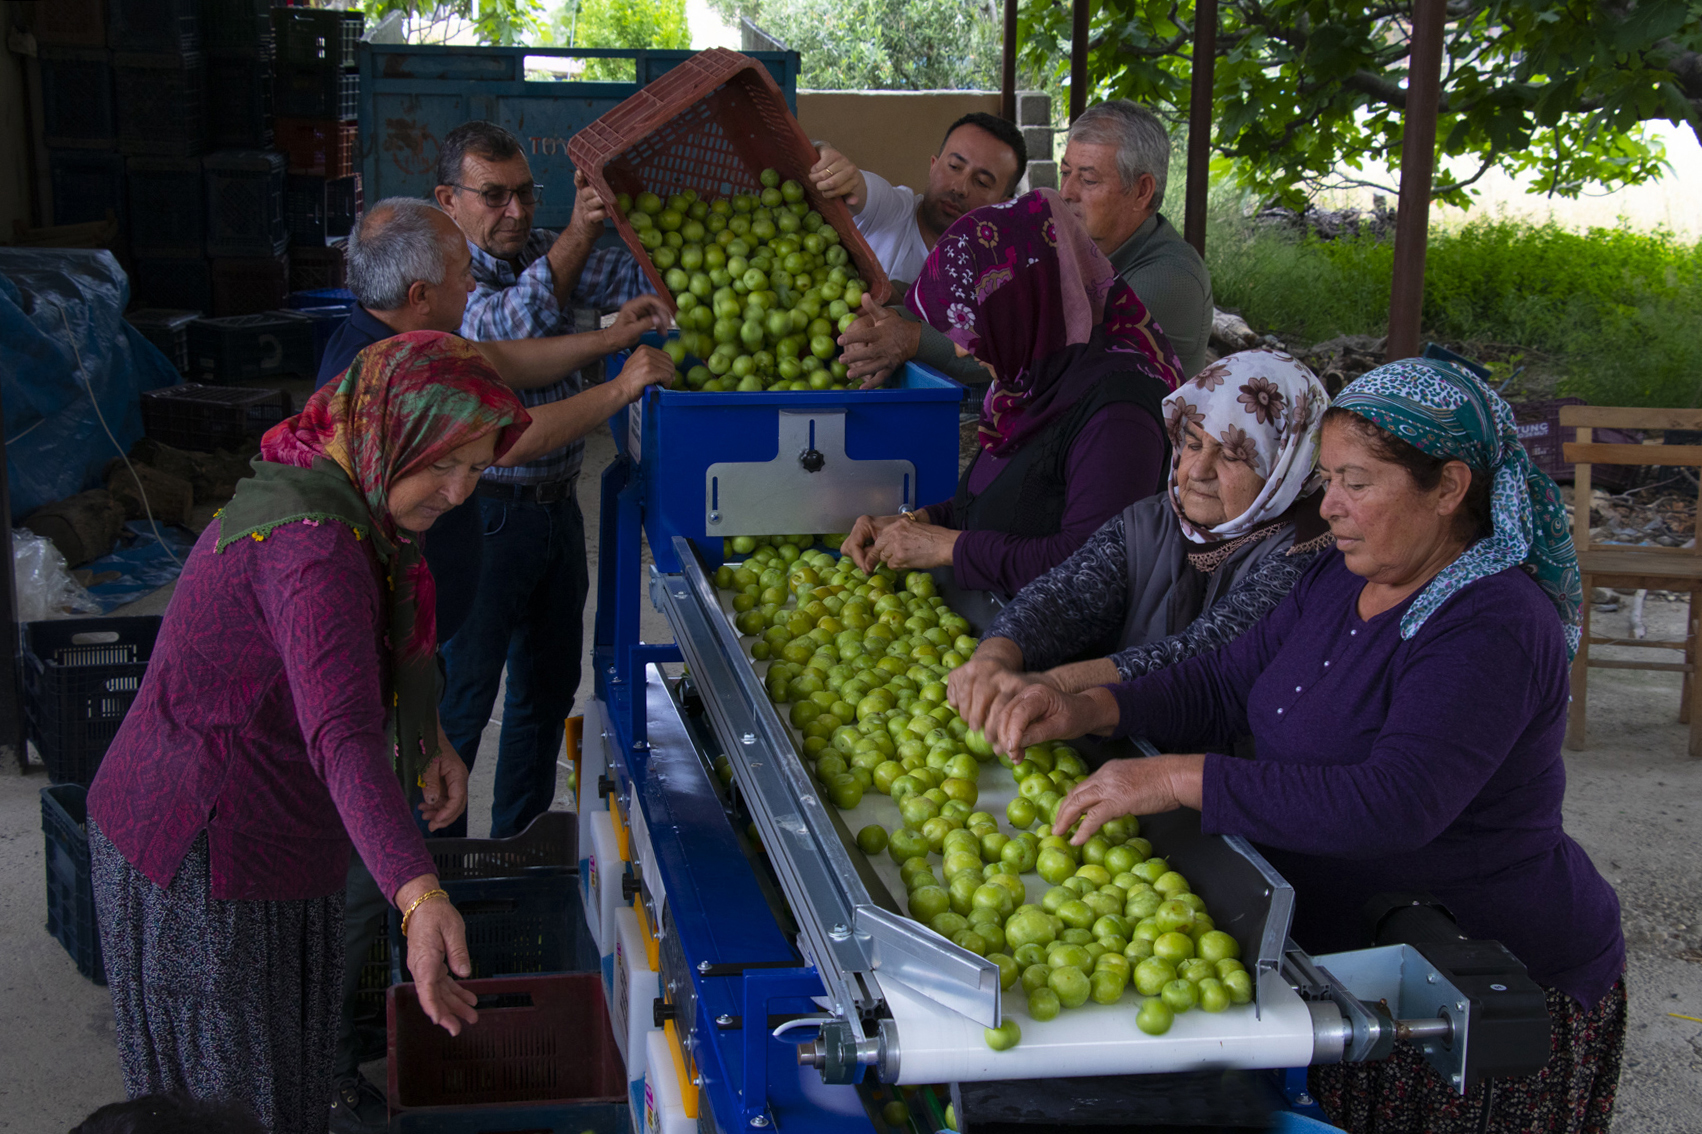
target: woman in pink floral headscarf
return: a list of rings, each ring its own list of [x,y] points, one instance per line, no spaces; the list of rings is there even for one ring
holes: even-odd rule
[[[1062,561],[1106,520],[1132,502],[1157,492],[1164,482],[1169,453],[1160,401],[1182,381],[1181,365],[1163,333],[1054,191],[1042,189],[1005,203],[975,210],[959,218],[938,241],[906,301],[913,311],[987,368],[994,378],[981,407],[978,454],[962,478],[956,498],[905,517],[860,517],[842,549],[865,569],[878,560],[899,568],[952,567],[958,586],[1010,594]]]

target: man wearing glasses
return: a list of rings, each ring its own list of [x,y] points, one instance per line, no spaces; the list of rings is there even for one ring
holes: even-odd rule
[[[574,491],[583,458],[583,440],[576,440],[523,465],[486,471],[476,494],[483,522],[484,560],[472,613],[443,650],[448,675],[440,713],[447,736],[471,769],[506,666],[507,677],[492,808],[491,838],[512,837],[551,805],[564,729],[580,680],[583,611],[589,589],[584,524]],[[467,237],[475,287],[468,297],[460,333],[474,341],[513,340],[574,333],[576,310],[606,311],[652,289],[635,260],[625,250],[597,249],[606,211],[594,192],[580,188],[570,222],[560,234],[531,225],[541,194],[517,138],[493,123],[474,120],[447,133],[440,152],[435,200]],[[540,389],[517,391],[529,407],[571,398],[584,387],[580,371]]]

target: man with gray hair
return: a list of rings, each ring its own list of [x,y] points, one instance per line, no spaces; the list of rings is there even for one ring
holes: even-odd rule
[[[460,226],[433,204],[414,198],[389,198],[376,203],[359,216],[346,245],[346,282],[358,301],[348,321],[328,344],[316,385],[336,382],[363,348],[398,334],[421,330],[459,332],[474,282],[468,245]],[[634,347],[633,355],[616,379],[588,387],[564,399],[529,408],[532,422],[500,463],[518,465],[574,443],[642,395],[647,385],[669,383],[675,371],[670,357],[655,348],[636,345],[643,332],[667,326],[667,310],[655,295],[644,295],[623,304],[610,328],[524,340],[473,342],[505,382],[517,389],[549,387],[610,352]],[[330,1129],[337,1134],[388,1129],[384,1096],[359,1074],[360,1047],[355,1010],[361,968],[377,935],[383,932],[388,904],[358,856],[353,856],[346,881],[344,1007],[336,1048]],[[449,641],[473,611],[479,589],[486,527],[477,502],[471,499],[441,516],[424,539],[423,551],[435,584],[435,608],[439,645]],[[458,756],[445,778],[450,802],[466,799],[466,769]],[[443,836],[465,836],[465,810],[442,826]],[[445,742],[446,758],[455,751]]]
[[[1153,112],[1126,99],[1091,106],[1072,123],[1060,168],[1062,196],[1121,277],[1137,294],[1172,343],[1189,377],[1205,366],[1214,310],[1210,274],[1202,259],[1159,211],[1165,197],[1171,144],[1164,125]]]

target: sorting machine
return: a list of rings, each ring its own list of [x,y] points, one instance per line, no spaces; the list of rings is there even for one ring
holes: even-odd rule
[[[1397,1040],[1408,1039],[1455,1089],[1541,1067],[1550,1047],[1543,993],[1500,944],[1468,940],[1423,895],[1395,895],[1369,916],[1367,949],[1310,957],[1288,937],[1294,891],[1244,839],[1203,835],[1191,811],[1143,819],[1143,830],[1240,944],[1256,999],[1222,1013],[1186,1012],[1158,1038],[1136,1029],[1133,990],[1117,1005],[1088,1004],[1042,1024],[1025,1016],[1022,995],[1001,992],[996,966],[904,916],[897,868],[886,855],[864,857],[849,833],[866,823],[898,824],[892,801],[873,792],[843,816],[821,795],[712,581],[726,535],[846,531],[859,513],[889,514],[951,496],[957,474],[959,387],[913,363],[894,390],[808,394],[705,394],[654,390],[611,423],[621,457],[604,472],[594,653],[596,701],[586,717],[580,780],[581,881],[632,1095],[634,1128],[662,1131],[871,1131],[895,1086],[948,1085],[962,1130],[1171,1123],[1259,1129],[1275,1110],[1319,1114],[1305,1088],[1308,1065],[1386,1058]],[[996,766],[982,776],[980,807],[997,813],[1016,787]],[[1008,1015],[1021,1021],[1022,1042],[1006,1053],[989,1049],[982,1032]],[[980,630],[993,608],[989,595],[950,595],[953,606]],[[646,601],[664,616],[672,641],[645,641],[639,616]],[[1085,745],[1091,759],[1135,754],[1126,747]],[[731,764],[730,783],[714,772],[721,755]]]

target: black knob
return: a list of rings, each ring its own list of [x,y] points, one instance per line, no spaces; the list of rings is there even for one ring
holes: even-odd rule
[[[599,775],[597,783],[597,791],[600,798],[607,798],[613,794],[614,790],[614,784],[612,778],[606,775]]]
[[[803,452],[799,458],[800,465],[805,471],[813,474],[821,470],[825,463],[825,456],[818,450],[812,448]]]
[[[630,903],[637,895],[640,889],[639,879],[631,874],[627,874],[622,877],[621,887],[623,900]]]
[[[675,1018],[675,1007],[661,998],[655,998],[653,1002],[653,1024],[655,1028],[662,1028],[666,1022]]]

